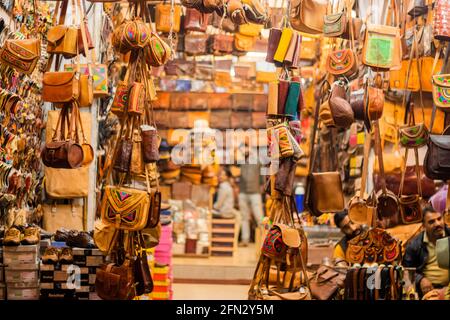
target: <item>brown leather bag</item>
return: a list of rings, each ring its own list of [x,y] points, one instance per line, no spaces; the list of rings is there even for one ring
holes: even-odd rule
[[[253,94],[239,93],[234,93],[232,96],[232,106],[233,110],[243,110],[247,111],[252,109],[253,104],[254,100],[254,96]]]
[[[135,261],[131,259],[126,259],[122,265],[118,266],[113,263],[103,265],[98,268],[96,273],[95,288],[99,297],[104,300],[132,300],[135,296]]]
[[[210,114],[210,124],[211,128],[220,129],[227,129],[231,128],[231,115],[232,111],[230,110],[212,110]]]
[[[290,22],[293,28],[298,31],[310,34],[319,34],[323,33],[324,23],[324,16],[326,16],[328,4],[314,0],[296,0],[291,3],[290,8],[289,17],[290,15]]]
[[[384,104],[384,93],[382,89],[374,87],[369,86],[367,89],[366,110],[366,115],[367,113],[369,119],[372,120],[378,120],[382,115]]]
[[[167,33],[171,31],[177,33],[180,31],[181,17],[181,5],[174,5],[173,7],[174,11],[173,16],[173,23],[171,23],[171,11],[172,7],[171,4],[166,4],[160,3],[156,5],[155,14],[155,20],[156,30],[162,32],[167,32]]]
[[[143,159],[145,163],[149,163],[154,162],[159,160],[159,147],[161,139],[158,134],[157,129],[152,129],[154,130],[142,130],[142,141]]]
[[[242,112],[236,111],[231,114],[231,128],[236,129],[248,129],[252,128],[252,113],[243,111]]]
[[[50,28],[47,34],[47,39],[48,43],[47,48],[47,52],[53,54],[61,54],[67,59],[75,57],[77,53],[78,35],[79,29],[75,26],[56,25],[56,26]]]
[[[332,91],[329,100],[329,105],[333,117],[335,127],[349,128],[354,121],[354,114],[352,108],[347,100],[347,96],[345,84],[343,81],[339,80],[333,84]]]
[[[215,55],[231,54],[233,52],[233,48],[234,38],[232,35],[220,34],[215,34],[210,37],[209,44],[209,52]]]
[[[185,53],[189,55],[199,55],[206,54],[207,50],[207,47],[208,35],[204,34],[186,34],[184,39],[185,43]]]
[[[47,72],[44,74],[43,81],[42,98],[44,102],[61,103],[70,102],[78,99],[80,91],[79,84],[79,77],[76,72]]]
[[[330,266],[321,265],[317,270],[313,278],[310,282],[311,293],[313,297],[319,300],[330,300],[340,288],[344,288],[346,273],[344,270],[338,268],[334,268]]]
[[[60,114],[54,135],[51,142],[46,143],[41,153],[42,160],[45,166],[55,168],[75,169],[81,166],[83,162],[83,149],[81,145],[75,141],[75,137],[77,118],[77,111],[75,107],[71,107],[73,108],[71,117],[69,118],[67,107],[63,109]],[[67,125],[67,137],[65,133],[65,125]]]
[[[187,7],[186,12],[184,19],[184,30],[187,31],[191,31],[206,32],[210,15],[208,14],[202,13],[196,9],[188,8]]]
[[[231,94],[227,93],[213,93],[215,94],[210,94],[208,97],[208,107],[210,110],[221,109],[227,110],[232,108],[232,105]]]
[[[314,147],[318,130],[320,99],[318,99],[316,103],[313,132],[311,141],[314,141],[311,144],[309,171],[307,179],[305,198],[305,207],[309,212],[315,216],[319,216],[324,213],[337,212],[342,211],[345,207],[344,198],[340,173],[338,171],[318,172],[314,172],[314,167],[318,150]],[[322,86],[321,90],[323,94],[326,88],[325,83]]]

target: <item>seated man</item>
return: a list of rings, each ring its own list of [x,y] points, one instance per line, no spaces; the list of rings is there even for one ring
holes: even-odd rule
[[[421,297],[433,289],[440,289],[448,286],[449,282],[449,270],[439,268],[437,261],[435,246],[438,239],[445,237],[450,236],[450,229],[445,226],[443,214],[435,211],[432,207],[426,207],[423,211],[423,225],[424,231],[411,240],[407,246],[403,262],[404,267],[416,268],[415,284],[416,290]]]
[[[352,239],[359,234],[360,234],[363,229],[362,226],[351,221],[348,215],[348,211],[344,209],[344,211],[336,213],[334,216],[334,222],[337,227],[341,229],[341,232],[345,235],[335,246],[333,254],[333,258],[336,260],[346,260],[346,252],[348,241]]]

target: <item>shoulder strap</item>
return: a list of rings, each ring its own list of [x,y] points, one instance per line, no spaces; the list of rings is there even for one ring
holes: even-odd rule
[[[368,172],[368,166],[369,156],[371,145],[371,134],[372,133],[368,132],[365,135],[364,147],[363,166],[361,181],[361,184],[359,194],[359,198],[364,198],[366,187],[366,183]]]

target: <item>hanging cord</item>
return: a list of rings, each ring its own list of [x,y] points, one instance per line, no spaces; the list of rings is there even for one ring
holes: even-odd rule
[[[170,46],[172,52],[175,52],[174,43],[174,34],[173,30],[174,22],[175,4],[175,0],[171,0],[170,19],[170,29],[168,37],[169,42]],[[171,55],[171,60],[173,60],[173,59]]]

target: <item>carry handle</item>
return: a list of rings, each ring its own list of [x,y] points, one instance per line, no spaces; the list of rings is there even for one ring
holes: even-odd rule
[[[378,158],[379,167],[381,180],[382,190],[383,194],[386,195],[387,193],[387,189],[386,184],[384,167],[382,151],[381,149],[380,142],[379,121],[377,120],[372,122],[374,123],[373,124],[375,136],[375,148]]]
[[[361,184],[359,194],[359,198],[362,199],[364,198],[366,187],[366,183],[368,172],[368,166],[369,156],[371,145],[371,134],[372,133],[368,132],[365,135],[364,150],[363,163],[363,167],[361,180]]]

